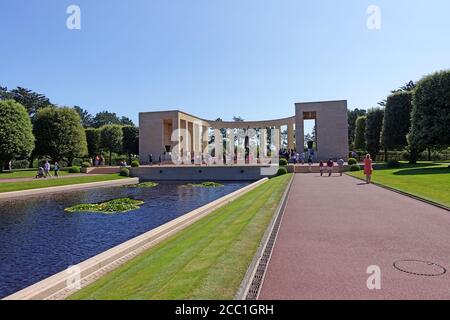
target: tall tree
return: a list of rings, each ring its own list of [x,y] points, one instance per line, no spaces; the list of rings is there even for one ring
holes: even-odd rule
[[[132,126],[134,127],[135,125],[133,121],[130,118],[123,116],[120,119],[120,124],[124,126]]]
[[[11,98],[25,107],[30,117],[33,119],[38,110],[50,106],[54,106],[46,96],[42,94],[37,93],[25,88],[21,87],[17,87],[17,88],[10,91]]]
[[[381,143],[385,150],[385,161],[387,161],[387,149],[393,149],[404,148],[407,144],[406,137],[410,130],[411,124],[412,94],[411,91],[402,90],[392,94],[387,98],[387,102],[384,111],[383,125],[381,135]]]
[[[349,146],[352,148],[356,148],[354,145],[355,134],[356,126],[356,121],[358,117],[366,115],[366,110],[357,108],[353,110],[348,110],[348,128]]]
[[[122,126],[123,140],[123,152],[127,154],[129,159],[129,163],[131,163],[132,159],[132,155],[137,155],[139,152],[139,130],[137,127],[131,126],[124,126],[123,128]]]
[[[85,130],[87,144],[87,148],[89,157],[94,158],[100,151],[100,129],[94,128],[89,128]]]
[[[412,125],[409,140],[411,146],[417,149],[434,148],[442,148],[450,146],[450,70],[442,71],[426,76],[419,81],[413,95],[412,120]]]
[[[92,115],[86,110],[78,106],[74,106],[74,110],[79,114],[83,128],[89,128],[93,127],[94,121],[94,119]]]
[[[118,153],[122,151],[123,136],[122,129],[121,125],[117,125],[109,124],[111,125],[106,125],[100,128],[100,144],[101,148],[108,152],[109,152],[109,164],[111,167],[112,161],[112,153]]]
[[[365,136],[366,124],[367,116],[359,116],[355,121],[355,128],[354,145],[354,149],[359,150],[365,150],[366,146]]]
[[[367,114],[365,136],[366,144],[366,148],[369,154],[371,154],[374,160],[378,154],[381,147],[380,143],[380,139],[383,121],[384,114],[384,110],[380,108],[374,108],[369,110]]]
[[[116,113],[114,113],[106,111],[103,111],[96,114],[93,120],[93,125],[95,128],[99,128],[105,125],[117,124],[121,124],[121,122]]]
[[[68,107],[58,108],[47,107],[39,110],[36,115],[33,129],[36,139],[36,154],[42,156],[50,156],[53,161],[58,161],[64,158],[68,158],[70,166],[73,158],[86,155],[87,151],[86,135],[81,123],[78,113],[73,109]]]
[[[0,171],[3,170],[3,165],[6,165],[11,159],[18,158],[28,157],[31,153],[34,147],[34,137],[32,133],[32,125],[25,107],[18,103],[12,100],[2,100],[0,103],[0,156]]]

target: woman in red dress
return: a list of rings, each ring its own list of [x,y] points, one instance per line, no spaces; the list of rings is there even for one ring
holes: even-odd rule
[[[366,176],[366,183],[369,184],[371,183],[371,178],[373,170],[372,164],[372,160],[370,154],[367,154],[364,160],[364,173]]]

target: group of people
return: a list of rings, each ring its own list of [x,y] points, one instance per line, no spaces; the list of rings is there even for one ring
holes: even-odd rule
[[[326,163],[327,170],[328,174],[328,176],[331,176],[333,172],[334,164],[334,163],[333,159],[329,159]],[[344,167],[344,160],[341,158],[339,158],[336,162],[336,163],[338,167],[338,171],[341,177],[343,175]],[[320,176],[323,176],[325,165],[324,161],[320,160],[319,165]]]
[[[39,166],[38,169],[35,179],[43,178],[52,177],[51,173],[49,172],[53,171],[54,172],[54,176],[57,177],[59,176],[60,167],[58,163],[59,162],[55,162],[52,169],[49,161],[47,159],[44,164]]]

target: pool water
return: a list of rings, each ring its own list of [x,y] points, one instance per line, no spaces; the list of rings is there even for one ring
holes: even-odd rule
[[[184,214],[249,184],[248,182],[223,183],[223,187],[213,188],[182,187],[183,183],[165,182],[153,188],[139,188],[115,187],[92,189],[7,201],[0,201],[0,298],[13,293],[74,265],[132,238],[151,230]],[[112,214],[92,213],[68,213],[63,209],[77,204],[102,202],[123,197],[131,197],[145,202],[140,209],[123,213]]]

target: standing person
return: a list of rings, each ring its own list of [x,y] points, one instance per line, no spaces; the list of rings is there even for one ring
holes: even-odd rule
[[[333,171],[333,169],[334,163],[332,159],[329,159],[327,163],[328,176],[330,177],[332,175]]]
[[[54,169],[53,167],[55,177],[59,177],[59,172],[60,168],[58,162],[55,162],[54,165]]]
[[[372,161],[371,156],[370,154],[367,154],[364,160],[364,173],[366,176],[366,183],[369,184],[371,183],[371,179],[373,171]]]
[[[47,159],[44,165],[44,169],[45,177],[46,179],[49,175],[51,178],[50,169],[51,169],[50,164],[48,160]]]
[[[311,174],[312,170],[313,160],[311,154],[308,159],[309,171]]]
[[[151,154],[149,154],[149,162],[151,166],[153,163],[153,155]]]
[[[320,177],[321,176],[323,176],[324,164],[322,160],[321,160],[319,164]]]
[[[12,162],[11,159],[8,163],[8,171],[12,171]]]
[[[341,158],[340,157],[337,161],[338,169],[339,167],[339,173],[341,177],[343,175],[344,167],[344,160]]]

